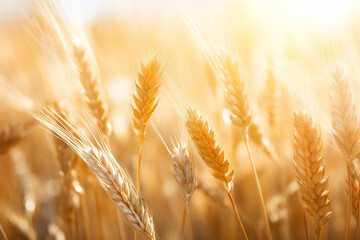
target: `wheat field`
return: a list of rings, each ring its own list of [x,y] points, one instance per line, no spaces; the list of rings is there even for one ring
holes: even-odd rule
[[[126,0],[122,1],[0,0],[0,154],[0,239],[52,239],[56,240],[73,239],[159,239],[224,239],[228,240],[243,239],[290,240],[360,239],[360,18],[358,14],[360,4],[355,1],[262,0],[162,1]]]

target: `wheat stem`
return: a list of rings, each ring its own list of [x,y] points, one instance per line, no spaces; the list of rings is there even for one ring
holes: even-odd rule
[[[346,223],[345,238],[346,240],[350,240],[351,239],[350,226],[351,222],[352,204],[352,195],[351,178],[352,180],[351,171],[351,165],[352,165],[351,161],[348,160],[347,163],[348,185],[348,198],[347,215]]]
[[[320,228],[315,230],[315,232],[316,240],[320,240],[321,236],[321,232],[322,228],[320,226]]]
[[[137,169],[137,188],[139,192],[140,190],[140,170],[141,166],[142,154],[142,145],[140,145],[139,148],[138,164]]]
[[[228,190],[224,184],[224,186],[225,188],[231,203],[234,211],[236,215],[237,219],[241,229],[242,234],[246,240],[248,240],[248,239],[245,229],[241,220],[237,209],[232,196],[230,192]]]
[[[8,239],[3,228],[1,224],[0,225],[0,236],[2,240],[8,240]]]
[[[86,239],[90,239],[89,240],[93,239],[93,235],[90,232],[89,214],[88,213],[87,200],[86,202],[85,197],[86,196],[82,195],[80,197],[80,206],[84,223],[85,231],[85,233]]]
[[[186,213],[186,207],[184,207],[182,218],[181,227],[181,231],[183,239],[185,239],[185,229]]]
[[[191,221],[189,207],[189,202],[187,201],[185,201],[186,219],[187,218],[188,227],[190,239],[193,239],[193,235],[191,234],[193,234],[191,226]]]
[[[303,210],[303,216],[304,228],[306,239],[307,240],[309,240],[308,229],[307,221],[306,216],[305,210]]]
[[[246,147],[248,154],[249,159],[251,164],[252,169],[256,182],[257,189],[260,197],[261,204],[265,222],[266,228],[267,239],[272,239],[269,222],[268,219],[267,213],[263,196],[259,180],[256,169],[253,159],[249,144],[249,137],[247,133],[245,135],[245,141]]]
[[[358,208],[357,223],[357,239],[360,239],[360,207]],[[359,193],[359,199],[360,197],[360,191]]]

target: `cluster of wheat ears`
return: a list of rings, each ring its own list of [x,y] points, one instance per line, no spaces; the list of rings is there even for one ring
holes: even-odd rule
[[[214,13],[186,16],[185,24],[172,25],[163,38],[159,32],[163,25],[150,17],[149,23],[131,24],[127,32],[116,19],[99,20],[88,28],[82,27],[63,5],[51,0],[35,0],[24,18],[9,28],[1,26],[1,32],[7,33],[0,45],[5,57],[0,59],[0,78],[3,100],[0,136],[0,178],[2,183],[0,193],[0,239],[269,239],[360,239],[360,129],[355,72],[344,53],[330,47],[334,53],[314,69],[303,55],[298,54],[298,65],[323,81],[293,81],[283,79],[296,77],[300,70],[293,67],[294,58],[283,56],[277,66],[274,57],[266,67],[256,65],[256,73],[265,68],[266,75],[247,74],[251,62],[247,54],[239,55],[234,45],[229,44],[221,14]],[[216,24],[203,25],[211,16]],[[278,72],[287,67],[291,68],[282,74]],[[215,35],[220,25],[221,35]],[[262,85],[251,78],[261,79]]]

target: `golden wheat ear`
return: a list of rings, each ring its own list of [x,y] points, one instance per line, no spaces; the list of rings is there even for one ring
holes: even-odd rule
[[[51,108],[48,108],[34,115],[34,117],[68,145],[88,166],[95,174],[99,183],[122,212],[128,224],[135,230],[145,235],[148,239],[155,240],[155,233],[153,219],[148,208],[127,173],[121,167],[114,158],[109,149],[105,141],[101,136],[97,137],[93,133],[96,143],[94,143],[85,135],[83,130],[71,119],[64,113],[61,115]]]
[[[147,127],[151,116],[156,108],[158,102],[157,97],[162,81],[164,70],[163,60],[159,56],[155,55],[141,64],[141,68],[137,75],[132,92],[131,113],[131,120],[133,128],[137,136],[139,145],[139,154],[137,172],[137,187],[140,191],[140,171],[142,155],[142,147],[145,140]]]
[[[294,128],[293,147],[294,151],[293,158],[297,181],[302,201],[303,206],[306,212],[312,219],[315,227],[315,231],[317,239],[320,239],[320,235],[323,225],[327,223],[332,215],[331,203],[328,185],[328,178],[325,173],[325,164],[323,152],[323,145],[320,132],[319,127],[314,124],[312,118],[304,111],[298,111],[294,113]]]
[[[86,98],[86,102],[88,105],[97,122],[97,125],[106,140],[108,140],[111,133],[111,124],[109,120],[108,113],[108,106],[105,99],[101,86],[101,82],[96,69],[96,62],[92,59],[90,55],[86,50],[86,49],[79,40],[73,44],[73,56],[76,70],[78,77],[82,84]]]
[[[236,126],[245,128],[249,127],[252,121],[252,116],[250,112],[250,109],[244,81],[241,76],[239,63],[225,50],[221,49],[218,54],[218,58],[221,76],[221,77],[226,89],[226,98],[227,106],[231,113],[230,117],[232,121]]]
[[[190,108],[187,110],[186,121],[186,127],[188,132],[193,140],[198,151],[201,157],[205,163],[211,170],[213,176],[219,180],[224,183],[228,192],[231,192],[233,188],[233,182],[235,171],[232,163],[225,157],[224,152],[221,146],[217,144],[214,134],[214,129],[209,128],[208,124],[203,117],[199,115],[195,108]]]
[[[240,68],[239,63],[234,59],[236,58],[232,56],[225,50],[220,50],[218,54],[219,68],[220,66],[221,77],[225,85],[226,91],[226,101],[229,109],[231,113],[230,118],[234,125],[244,130],[245,143],[255,180],[261,203],[266,229],[267,238],[272,240],[272,237],[266,208],[264,199],[254,161],[253,162],[252,154],[250,150],[249,141],[249,135],[248,131],[253,121],[246,92],[245,85],[244,81],[240,73]],[[262,145],[265,142],[261,142]]]
[[[188,108],[186,118],[186,128],[194,143],[200,156],[207,166],[211,171],[214,177],[222,182],[230,200],[240,226],[242,234],[245,239],[249,239],[248,238],[234,201],[232,197],[231,193],[233,189],[233,182],[235,174],[235,170],[232,162],[227,159],[221,146],[217,144],[215,136],[213,129],[209,128],[208,124],[203,117],[199,115],[195,108]]]
[[[157,104],[157,97],[162,81],[164,70],[163,60],[159,56],[155,55],[142,63],[135,82],[132,93],[131,114],[131,119],[134,130],[138,138],[139,144],[141,146],[145,140],[145,136],[147,128],[148,123],[152,114],[156,108]]]

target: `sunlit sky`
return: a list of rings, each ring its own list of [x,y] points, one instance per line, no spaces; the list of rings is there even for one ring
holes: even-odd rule
[[[253,11],[261,16],[265,15],[281,21],[288,21],[292,24],[320,24],[324,25],[337,24],[347,19],[348,16],[355,11],[354,9],[359,6],[356,0],[266,0],[242,0],[250,6]],[[81,15],[83,19],[90,20],[99,15],[111,11],[123,15],[138,13],[154,14],[179,12],[194,5],[204,4],[204,6],[208,6],[210,2],[221,3],[225,0],[214,0],[210,1],[198,0],[74,0],[69,2],[69,8]],[[20,12],[29,0],[0,0],[0,19],[8,18],[15,15]]]

